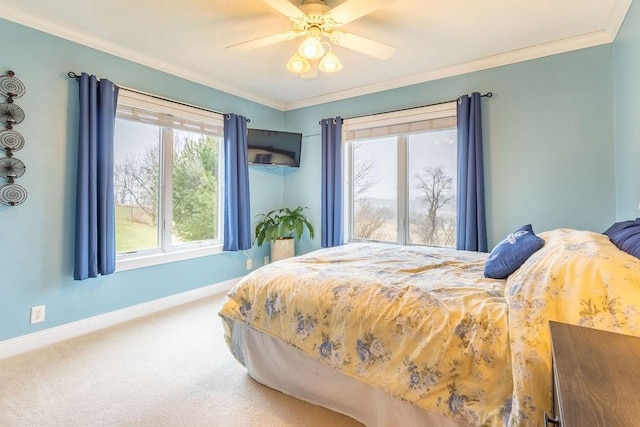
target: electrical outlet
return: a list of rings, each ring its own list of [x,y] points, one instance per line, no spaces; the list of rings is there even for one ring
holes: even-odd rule
[[[246,269],[249,270],[253,269],[252,268],[252,259],[247,259],[246,265]]]
[[[269,256],[264,256],[264,265],[265,265],[269,264],[270,258],[269,260]]]
[[[45,305],[40,305],[42,306],[37,306],[31,307],[30,314],[30,324],[44,322],[45,318]]]

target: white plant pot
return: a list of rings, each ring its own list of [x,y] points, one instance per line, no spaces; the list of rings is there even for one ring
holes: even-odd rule
[[[283,259],[289,258],[295,256],[295,239],[291,238],[284,239],[278,239],[271,242],[271,262],[274,262]]]

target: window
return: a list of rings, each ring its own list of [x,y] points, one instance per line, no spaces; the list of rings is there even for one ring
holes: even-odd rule
[[[454,247],[456,243],[456,208],[457,152],[456,102],[345,120],[343,127],[343,139],[346,143],[345,182],[346,229],[348,241],[377,241],[402,244],[415,244]]]
[[[221,251],[222,239],[223,162],[222,149],[223,122],[220,114],[121,89],[118,101],[114,141],[114,192],[116,220],[116,247],[118,270],[156,264],[210,254]]]

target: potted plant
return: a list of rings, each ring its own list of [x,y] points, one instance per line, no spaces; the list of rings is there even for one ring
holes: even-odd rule
[[[256,226],[255,231],[255,240],[260,247],[267,240],[271,242],[271,262],[290,257],[295,255],[295,239],[300,239],[306,227],[312,240],[314,237],[314,230],[312,225],[302,212],[306,207],[299,206],[295,209],[284,208],[273,210],[265,214],[261,214],[257,216],[260,220]]]

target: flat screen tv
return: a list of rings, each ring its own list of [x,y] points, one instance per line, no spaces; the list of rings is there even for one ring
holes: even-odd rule
[[[248,160],[249,164],[261,165],[270,165],[300,167],[300,158],[302,134],[298,133],[269,130],[255,129],[249,128],[247,140],[248,146]]]

